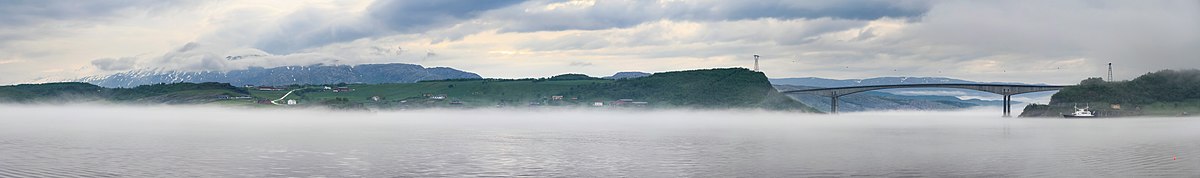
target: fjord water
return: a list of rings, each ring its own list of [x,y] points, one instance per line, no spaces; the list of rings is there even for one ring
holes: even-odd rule
[[[1200,175],[1200,118],[1137,118],[1077,120],[999,118],[999,110],[952,112],[902,112],[852,113],[833,116],[759,111],[629,111],[561,110],[515,111],[483,110],[441,110],[373,112],[337,112],[314,110],[268,109],[261,110],[172,107],[0,106],[0,173],[0,177],[366,177],[440,177],[511,176],[555,177],[768,177],[875,176],[894,177],[917,176],[947,177],[1016,176],[1055,177],[1192,177]]]

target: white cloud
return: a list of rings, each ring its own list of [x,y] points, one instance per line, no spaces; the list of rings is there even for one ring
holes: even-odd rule
[[[136,63],[137,59],[133,57],[125,57],[123,58],[105,58],[93,60],[91,62],[92,65],[99,69],[108,71],[119,70],[128,70],[133,68]]]
[[[0,65],[9,64],[25,62],[24,60],[16,59],[6,59],[0,58]]]

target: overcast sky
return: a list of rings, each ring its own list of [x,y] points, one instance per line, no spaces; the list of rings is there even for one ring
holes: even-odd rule
[[[122,1],[8,0],[0,2],[0,84],[42,82],[142,69],[177,70],[232,70],[255,66],[265,67],[322,64],[401,63],[450,67],[496,78],[540,77],[572,72],[604,77],[623,70],[653,72],[720,67],[753,67],[753,53],[762,55],[761,68],[771,78],[799,77],[860,78],[887,76],[942,76],[972,80],[1064,84],[1104,75],[1106,63],[1113,62],[1117,79],[1129,79],[1143,73],[1164,69],[1200,68],[1200,0],[1160,1],[1063,1],[1049,0],[1013,1],[918,1],[888,0],[828,1],[622,0],[538,1],[488,0],[387,1],[383,0],[264,0],[260,1],[126,0]]]

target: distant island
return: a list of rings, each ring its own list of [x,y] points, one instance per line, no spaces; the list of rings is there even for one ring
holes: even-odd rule
[[[1061,113],[1069,113],[1076,107],[1088,107],[1103,117],[1144,116],[1172,116],[1191,115],[1200,113],[1200,70],[1191,69],[1187,70],[1164,70],[1145,74],[1132,80],[1124,81],[1106,81],[1101,78],[1089,78],[1082,81],[1078,85],[1065,88],[1052,96],[1050,103],[1046,104],[1032,104],[1026,107],[1020,117],[1062,117]]]
[[[338,109],[408,109],[431,108],[499,108],[530,107],[636,108],[752,109],[815,112],[819,111],[791,99],[775,90],[763,73],[741,68],[725,68],[654,73],[645,75],[630,73],[610,79],[592,77],[580,74],[565,74],[546,78],[504,79],[465,78],[423,81],[412,83],[346,84],[235,85],[214,82],[196,83],[164,83],[144,85],[128,88],[113,88],[78,82],[31,84],[0,86],[0,102],[15,103],[51,103],[84,102],[147,104],[209,104],[243,107],[322,107]]]

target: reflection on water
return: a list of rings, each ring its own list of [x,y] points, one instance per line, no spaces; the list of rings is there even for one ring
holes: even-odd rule
[[[1200,175],[1200,118],[1155,118],[1084,120],[998,118],[995,112],[926,113],[870,113],[830,116],[742,111],[672,111],[650,112],[548,111],[509,112],[495,111],[434,111],[359,113],[283,110],[240,110],[207,108],[127,107],[42,107],[0,106],[0,171],[0,177],[290,177],[299,176],[356,177],[453,177],[476,176],[582,177],[839,177],[857,176],[916,177],[1044,176],[1187,177]]]

